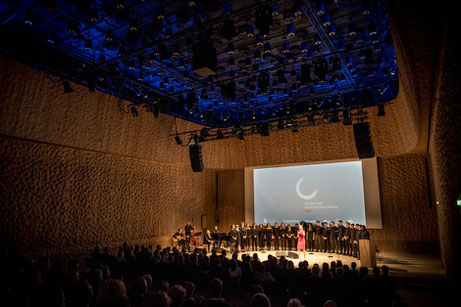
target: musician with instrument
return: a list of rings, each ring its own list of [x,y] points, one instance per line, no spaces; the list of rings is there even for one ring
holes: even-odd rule
[[[207,244],[207,251],[210,252],[211,246],[213,243],[213,239],[210,230],[207,229],[204,235],[204,239],[203,242],[206,246]]]
[[[184,237],[185,238],[184,232],[182,228],[179,228],[177,232],[173,235],[173,241],[177,243],[178,247],[178,249],[180,249],[184,248],[185,241]]]
[[[212,230],[213,247],[213,248],[217,249],[221,248],[221,234],[218,228],[218,226],[215,226],[213,232]]]

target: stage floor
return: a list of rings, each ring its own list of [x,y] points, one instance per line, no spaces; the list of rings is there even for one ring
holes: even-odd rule
[[[392,276],[411,277],[420,277],[438,279],[446,279],[442,264],[439,256],[416,254],[410,254],[391,252],[381,252],[376,254],[377,264],[378,266],[387,265],[390,269]],[[316,262],[320,266],[325,262],[329,263],[334,260],[341,260],[343,264],[347,264],[350,268],[351,262],[357,262],[357,267],[361,267],[360,260],[350,256],[317,252],[310,254],[306,251],[306,257],[304,260],[302,252],[297,252],[300,258],[296,259],[286,258],[294,262],[295,267],[297,267],[299,262],[305,260],[309,262],[309,267],[312,267]],[[271,251],[267,252],[256,252],[258,256],[261,261],[266,261],[269,255],[276,256],[276,251]],[[242,254],[246,254],[253,255],[254,252],[247,252],[243,253],[239,252],[239,260]],[[227,254],[230,258],[230,253]]]

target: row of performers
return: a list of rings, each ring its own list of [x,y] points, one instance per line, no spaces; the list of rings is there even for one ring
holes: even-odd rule
[[[359,257],[358,241],[362,239],[370,239],[370,235],[365,226],[348,222],[343,225],[343,221],[339,220],[337,226],[333,220],[330,223],[317,221],[315,224],[302,222],[294,226],[281,224],[280,227],[276,222],[273,226],[268,223],[266,226],[254,224],[251,226],[242,222],[241,225],[232,225],[229,234],[231,252],[245,251],[270,250],[294,250],[315,252],[324,252],[342,254]],[[221,248],[223,238],[223,234],[216,225],[212,231],[206,230],[203,237],[203,243],[208,245],[208,251],[212,245],[213,248]],[[185,244],[187,249],[190,241],[191,233],[194,228],[189,223],[184,227],[185,237]],[[174,237],[181,234],[182,230],[180,230]]]

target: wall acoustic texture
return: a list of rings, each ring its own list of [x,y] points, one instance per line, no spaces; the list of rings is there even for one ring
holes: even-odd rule
[[[460,100],[461,94],[460,86],[461,74],[461,61],[459,57],[461,53],[458,42],[459,36],[454,27],[456,18],[445,23],[445,31],[442,45],[446,47],[441,51],[439,70],[436,82],[436,93],[431,135],[430,152],[434,176],[435,198],[439,203],[437,207],[437,217],[442,259],[453,290],[453,305],[457,304],[461,282],[461,207],[456,205],[456,201],[461,198],[461,160],[460,156],[461,132],[461,104]]]
[[[6,137],[1,137],[0,142],[0,192],[2,201],[0,230],[1,236],[1,245],[18,246],[23,247],[28,255],[84,255],[97,245],[104,246],[116,246],[125,241],[135,244],[170,244],[171,235],[188,220],[199,226],[201,215],[207,215],[207,208],[213,208],[215,203],[215,171],[209,170],[199,173],[190,172],[189,166],[180,166],[146,160],[60,146]]]

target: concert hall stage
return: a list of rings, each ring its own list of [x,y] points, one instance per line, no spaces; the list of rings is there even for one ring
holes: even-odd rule
[[[380,252],[376,254],[377,266],[387,265],[390,269],[392,276],[413,277],[432,278],[441,280],[445,280],[446,278],[441,262],[440,257],[435,255],[433,256],[425,254],[414,254],[391,252]],[[299,261],[308,260],[310,269],[316,262],[320,267],[324,262],[331,263],[331,261],[341,260],[343,264],[350,266],[352,262],[356,262],[358,268],[362,266],[359,259],[350,256],[333,254],[319,252],[315,252],[312,254],[306,253],[306,259],[300,258],[302,259],[293,259],[285,256],[287,259],[292,261],[297,268]],[[260,260],[263,261],[267,260],[268,255],[276,256],[276,251],[272,251],[268,252],[256,252]],[[251,257],[255,252],[251,252],[239,253],[239,260],[242,254],[249,254]],[[231,257],[231,253],[228,253],[228,257]]]

